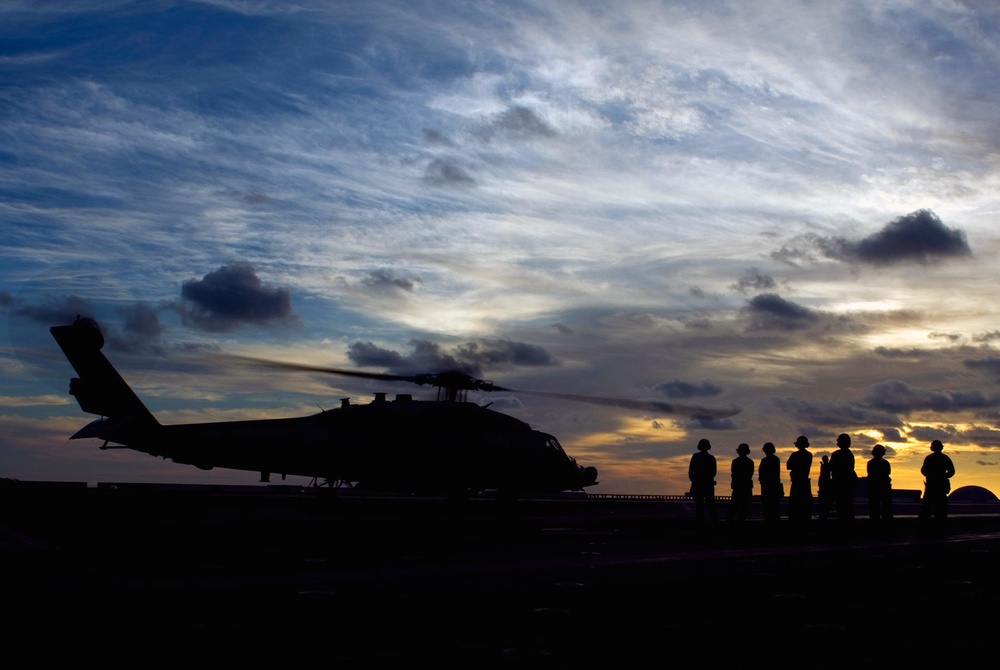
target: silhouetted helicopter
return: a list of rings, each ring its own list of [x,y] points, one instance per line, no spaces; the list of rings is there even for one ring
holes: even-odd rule
[[[72,324],[49,328],[79,377],[71,379],[70,390],[84,412],[102,416],[70,437],[104,439],[103,448],[128,448],[208,470],[217,467],[259,472],[263,483],[273,474],[306,476],[330,485],[345,485],[376,491],[462,495],[491,489],[511,498],[523,493],[578,491],[598,483],[596,468],[577,465],[554,436],[531,428],[526,422],[465,400],[468,391],[506,391],[665,412],[710,416],[708,410],[661,403],[508,389],[456,372],[404,376],[243,359],[273,367],[436,386],[439,398],[432,401],[414,400],[410,394],[398,394],[391,401],[381,392],[369,404],[353,404],[345,398],[339,407],[304,417],[170,425],[160,424],[101,352],[105,338],[96,320],[78,317]],[[738,413],[736,408],[713,415],[716,419]]]

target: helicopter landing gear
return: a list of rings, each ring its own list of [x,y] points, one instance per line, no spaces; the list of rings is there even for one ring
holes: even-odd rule
[[[318,477],[313,477],[309,485],[310,488],[347,488],[352,489],[356,487],[356,482],[347,480],[337,480],[323,479],[321,483]]]

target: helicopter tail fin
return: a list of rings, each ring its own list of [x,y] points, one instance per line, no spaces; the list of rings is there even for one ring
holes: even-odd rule
[[[75,397],[84,412],[99,415],[103,418],[90,424],[71,438],[94,437],[127,444],[127,436],[135,429],[159,426],[157,421],[100,350],[104,344],[104,337],[97,322],[92,319],[78,317],[72,325],[51,327],[50,331],[79,377],[71,379],[69,393]]]

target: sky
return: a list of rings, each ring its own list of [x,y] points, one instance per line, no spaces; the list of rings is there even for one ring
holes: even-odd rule
[[[922,489],[919,467],[932,439],[940,439],[957,467],[952,486],[978,485],[1000,493],[1000,323],[995,305],[1000,239],[1000,9],[987,2],[872,0],[825,3],[789,0],[566,2],[379,1],[37,2],[13,0],[0,10],[0,478],[89,482],[254,483],[255,473],[197,469],[126,450],[99,450],[97,441],[67,439],[91,419],[66,392],[73,373],[47,330],[82,313],[98,319],[107,334],[106,354],[162,423],[307,415],[384,391],[429,398],[427,389],[358,379],[191,361],[191,353],[234,354],[325,366],[405,374],[459,368],[504,387],[741,410],[728,418],[662,414],[510,393],[469,395],[557,437],[570,455],[601,474],[595,493],[678,494],[687,491],[687,463],[700,438],[709,439],[719,463],[718,493],[728,494],[730,460],[744,441],[756,461],[769,440],[785,460],[798,434],[808,436],[817,459],[850,434],[860,475],[875,443],[886,445],[895,488]]]

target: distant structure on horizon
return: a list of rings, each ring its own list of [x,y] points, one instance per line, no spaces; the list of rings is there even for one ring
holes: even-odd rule
[[[948,497],[949,501],[960,503],[985,504],[997,503],[1000,502],[1000,498],[990,490],[980,486],[972,485],[966,485],[958,488],[951,492]]]
[[[985,487],[974,485],[967,485],[955,489],[947,496],[950,502],[965,504],[1000,504],[1000,497]],[[918,489],[892,489],[893,499],[901,501],[919,501],[923,495],[923,491]],[[855,491],[855,497],[859,499],[867,498],[867,477],[859,477],[857,487]]]

